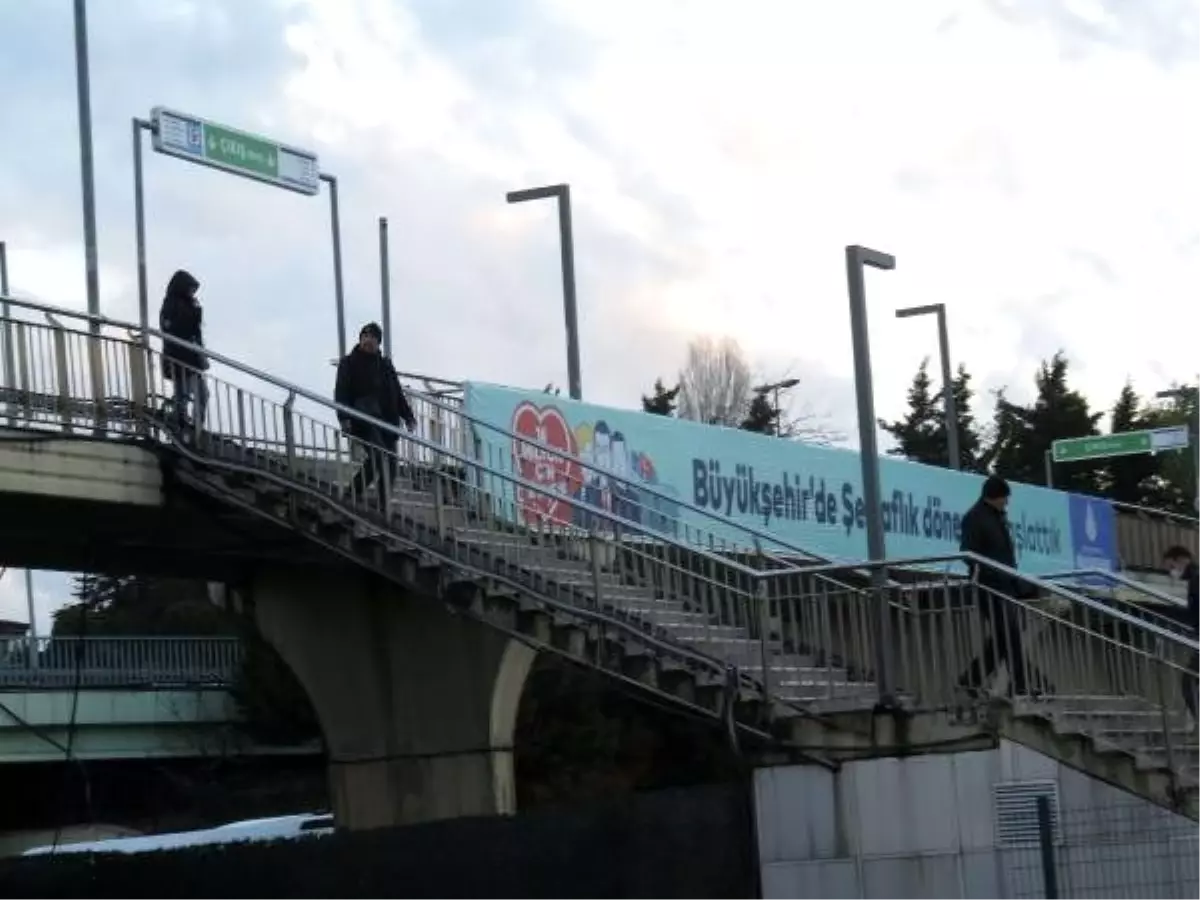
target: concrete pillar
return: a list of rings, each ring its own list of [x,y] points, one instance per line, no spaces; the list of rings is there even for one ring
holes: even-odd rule
[[[361,829],[464,816],[514,813],[516,804],[512,746],[520,697],[536,652],[470,619],[452,614],[437,600],[405,594],[398,588],[364,575],[313,576],[276,569],[261,574],[253,585],[253,600],[261,631],[291,667],[311,698],[325,735],[330,757],[330,786],[336,820],[340,826]]]

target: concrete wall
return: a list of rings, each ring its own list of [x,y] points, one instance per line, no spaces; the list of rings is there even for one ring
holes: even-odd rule
[[[156,506],[162,504],[162,479],[157,456],[146,449],[126,443],[72,438],[31,437],[28,431],[0,430],[5,440],[0,441],[0,493],[33,494],[92,501]]]
[[[825,898],[842,897],[1044,897],[1038,845],[1004,846],[998,835],[994,785],[1029,781],[1050,782],[1057,795],[1063,837],[1057,848],[1060,896],[1110,896],[1197,897],[1197,824],[1064,766],[1030,749],[1005,741],[993,750],[849,762],[837,774],[815,767],[790,766],[758,770],[754,786],[763,897]]]

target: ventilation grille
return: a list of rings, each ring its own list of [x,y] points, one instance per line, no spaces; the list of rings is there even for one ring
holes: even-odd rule
[[[1039,832],[1037,803],[1038,797],[1046,797],[1049,803],[1049,813],[1052,838],[1056,844],[1061,842],[1061,836],[1056,782],[1051,780],[998,783],[993,785],[993,803],[994,809],[997,847],[1026,847],[1039,844]]]

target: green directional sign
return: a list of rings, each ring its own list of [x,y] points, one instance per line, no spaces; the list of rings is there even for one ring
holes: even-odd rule
[[[1186,426],[1178,426],[1151,430],[1125,432],[1108,435],[1057,440],[1052,443],[1052,457],[1054,462],[1069,462],[1157,452],[1182,448],[1189,444]]]
[[[320,171],[316,154],[189,115],[155,106],[151,115],[153,146],[156,151],[308,195],[318,194],[320,187]]]

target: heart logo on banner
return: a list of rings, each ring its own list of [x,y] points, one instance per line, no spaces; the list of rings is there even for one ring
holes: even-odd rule
[[[582,470],[577,458],[578,448],[575,436],[561,412],[555,407],[540,407],[525,401],[514,410],[511,431],[519,437],[513,440],[513,460],[521,477],[547,489],[536,491],[517,486],[517,499],[527,524],[570,525],[572,520],[571,498],[577,495],[582,482]],[[519,438],[527,438],[561,451],[562,455],[550,453]]]

